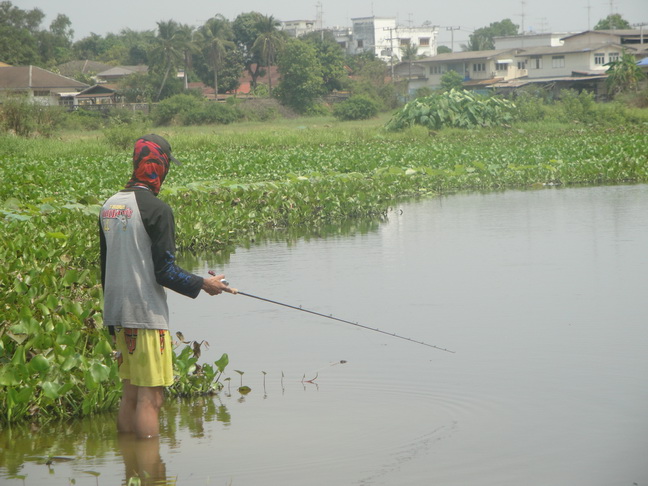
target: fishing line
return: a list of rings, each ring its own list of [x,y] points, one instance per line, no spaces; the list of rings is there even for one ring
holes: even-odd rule
[[[367,326],[359,323],[314,311],[302,307],[289,304],[244,292],[234,288],[229,288],[224,291],[236,295],[241,295],[274,304],[326,318],[354,326],[411,342],[454,354],[454,351],[418,340],[403,336],[398,334],[372,327]],[[215,275],[215,272],[210,270],[209,275]],[[224,279],[223,283],[230,285]]]

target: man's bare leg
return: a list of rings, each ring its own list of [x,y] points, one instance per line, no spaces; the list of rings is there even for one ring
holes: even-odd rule
[[[130,380],[123,380],[123,388],[117,420],[117,428],[120,433],[131,433],[135,432],[135,421],[138,391],[138,387],[130,383]]]
[[[146,438],[157,437],[159,434],[159,413],[163,403],[164,397],[164,387],[137,387],[137,401],[134,419],[134,432],[138,438]]]

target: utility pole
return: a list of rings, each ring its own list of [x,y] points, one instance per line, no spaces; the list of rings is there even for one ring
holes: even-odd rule
[[[460,29],[460,26],[455,27],[449,26],[451,27],[446,27],[446,30],[451,32],[451,52],[454,52],[454,31]]]
[[[526,1],[522,0],[521,3],[521,15],[520,13],[521,19],[521,34],[524,35],[525,33],[525,9]]]
[[[384,31],[388,30],[390,33],[389,42],[390,40],[390,65],[392,84],[394,80],[394,67],[393,60],[394,56],[393,47],[393,31],[398,29],[397,28],[389,27],[384,27],[383,29]]]
[[[321,40],[323,41],[324,32],[323,27],[323,16],[322,3],[318,1],[316,4],[316,22],[319,26],[320,31],[321,35]]]
[[[640,31],[640,45],[643,45],[644,43],[644,26],[648,25],[647,23],[643,22],[642,23],[632,24],[633,27],[639,27]]]

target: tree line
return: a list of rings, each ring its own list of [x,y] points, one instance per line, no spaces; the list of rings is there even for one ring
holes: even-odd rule
[[[139,31],[126,28],[117,33],[109,33],[103,36],[94,33],[75,42],[70,18],[60,13],[46,29],[41,26],[45,15],[40,9],[23,10],[4,0],[0,4],[0,60],[11,65],[35,65],[57,72],[57,66],[72,60],[90,60],[123,66],[146,65],[149,72],[130,76],[120,83],[120,91],[128,101],[158,101],[186,91],[190,82],[201,82],[212,87],[220,94],[238,89],[242,73],[248,73],[253,92],[268,96],[275,96],[283,103],[301,112],[317,109],[317,98],[336,90],[348,90],[371,97],[385,109],[395,105],[397,97],[393,87],[385,83],[386,64],[371,54],[350,57],[339,47],[331,32],[308,34],[297,39],[291,38],[280,28],[280,22],[272,16],[254,12],[241,13],[232,22],[218,13],[197,27],[170,20],[157,22],[157,29]],[[271,77],[267,76],[267,83],[260,85],[259,80],[275,67],[281,75],[282,83],[273,87]],[[70,76],[92,85],[92,73],[78,73]],[[184,80],[176,76],[177,72],[184,72]]]

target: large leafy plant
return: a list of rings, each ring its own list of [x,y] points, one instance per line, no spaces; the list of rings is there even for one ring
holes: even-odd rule
[[[495,96],[486,97],[469,91],[454,89],[443,93],[435,93],[429,96],[416,99],[408,103],[387,122],[386,128],[390,130],[398,130],[415,125],[421,125],[429,129],[436,130],[446,127],[459,128],[467,128],[508,125],[514,120],[515,103]]]

